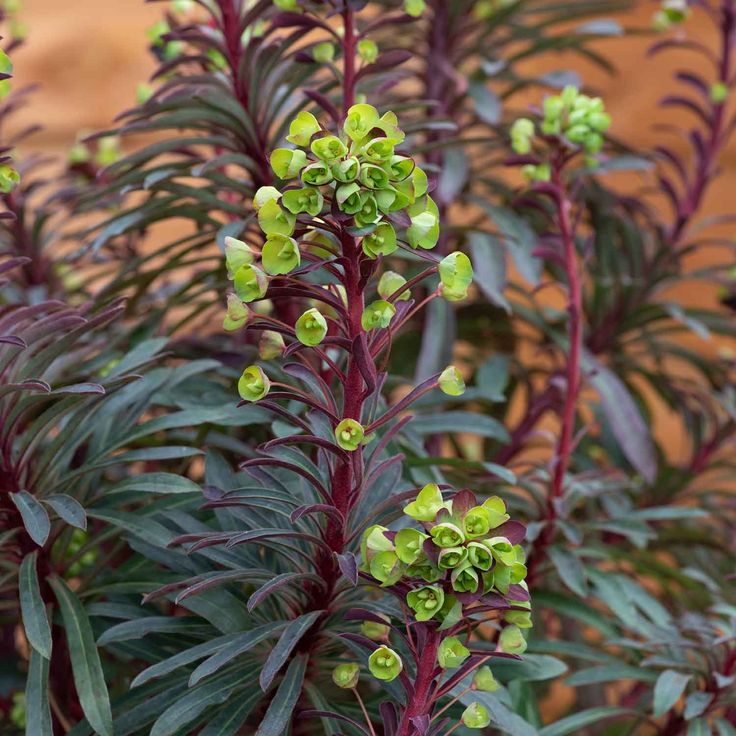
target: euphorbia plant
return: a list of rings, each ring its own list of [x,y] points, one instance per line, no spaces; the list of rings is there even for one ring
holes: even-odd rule
[[[296,359],[283,369],[303,385],[277,380],[261,364],[246,367],[238,385],[241,397],[274,411],[290,425],[284,436],[264,445],[265,457],[244,462],[245,470],[285,467],[295,470],[312,486],[316,501],[294,510],[292,520],[316,517],[315,556],[308,596],[298,615],[321,610],[323,614],[304,629],[299,647],[309,654],[320,644],[320,619],[332,612],[390,627],[377,640],[345,631],[348,640],[368,653],[368,671],[380,682],[399,678],[405,697],[381,705],[384,733],[406,736],[447,732],[448,717],[432,722],[440,703],[455,692],[466,677],[496,654],[512,656],[525,648],[514,623],[503,632],[498,649],[470,650],[472,630],[500,611],[528,626],[528,594],[524,586],[523,526],[510,520],[499,497],[480,502],[470,491],[454,492],[429,483],[404,510],[425,528],[370,526],[363,533],[362,551],[358,559],[355,539],[377,516],[370,503],[371,482],[386,466],[402,461],[400,456],[383,459],[383,450],[407,422],[406,410],[429,391],[438,389],[453,397],[462,394],[465,383],[452,365],[417,386],[393,407],[386,407],[380,393],[386,377],[383,369],[393,336],[431,299],[464,299],[472,278],[472,268],[466,255],[457,252],[440,259],[431,253],[439,238],[440,223],[425,174],[412,158],[396,116],[363,102],[347,107],[342,124],[331,131],[309,112],[301,112],[291,123],[287,139],[294,147],[276,149],[271,156],[272,169],[284,185],[261,188],[253,197],[264,239],[260,245],[229,240],[226,255],[236,294],[228,298],[227,326],[242,318],[246,329],[279,334],[284,342],[284,357]],[[353,607],[360,600],[352,589],[361,578],[391,589],[399,601],[389,618]],[[296,298],[312,305],[291,324],[263,311],[246,314],[245,305]],[[324,482],[280,453],[290,446],[310,447]],[[385,259],[399,249],[408,252],[416,264],[407,278],[386,268]],[[357,670],[343,663],[334,672],[333,681],[358,693]],[[480,729],[490,719],[482,703],[472,703],[463,717],[463,723]],[[430,279],[435,280],[419,305],[411,292]],[[298,526],[294,531],[273,536],[308,538]],[[316,710],[311,715],[344,719],[346,715]],[[364,712],[368,730],[374,732],[370,714]],[[351,11],[345,11],[345,23],[352,24]],[[291,406],[308,408],[306,416]],[[282,451],[269,458],[271,448]]]

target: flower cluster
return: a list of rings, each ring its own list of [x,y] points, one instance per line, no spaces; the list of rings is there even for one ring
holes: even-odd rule
[[[502,605],[506,622],[513,625],[504,629],[507,652],[520,653],[525,647],[523,637],[519,640],[516,631],[531,626],[529,598],[524,581],[526,575],[525,556],[520,543],[524,535],[524,527],[510,519],[502,499],[493,496],[480,504],[472,492],[462,491],[446,502],[438,485],[428,484],[404,510],[404,514],[421,524],[421,529],[411,526],[394,531],[376,524],[365,531],[362,542],[362,569],[385,587],[400,585],[407,605],[418,622],[437,621],[447,630],[477,607]]]
[[[594,155],[600,152],[604,142],[604,136],[610,126],[611,121],[610,116],[605,112],[602,98],[593,98],[581,93],[575,86],[567,86],[560,95],[548,96],[543,102],[543,118],[538,127],[542,135],[561,138],[574,147],[582,150],[586,155],[589,165],[596,165]],[[510,131],[513,150],[520,155],[526,155],[532,153],[537,127],[530,118],[520,118],[515,121]],[[549,180],[550,168],[549,163],[543,163],[526,167],[525,172],[529,178],[540,180]]]

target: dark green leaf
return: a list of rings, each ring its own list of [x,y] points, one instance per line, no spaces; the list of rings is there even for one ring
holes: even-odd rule
[[[262,690],[266,691],[279,671],[291,654],[294,648],[309,629],[323,612],[319,611],[313,611],[290,622],[286,627],[274,648],[270,653],[262,670],[259,679]]]
[[[65,494],[56,494],[44,498],[43,501],[54,509],[58,516],[69,524],[79,529],[86,530],[87,522],[85,511],[81,504],[75,499]]]
[[[26,684],[26,736],[53,736],[54,732],[52,725],[48,696],[49,660],[34,649],[31,649]]]
[[[23,624],[28,641],[35,650],[47,659],[51,659],[52,645],[51,631],[44,602],[41,596],[36,567],[37,551],[25,556],[19,569],[19,594]]]
[[[283,736],[291,720],[293,711],[301,694],[307,663],[307,655],[300,655],[293,658],[283,679],[257,731],[255,736]]]
[[[653,697],[653,711],[656,718],[668,712],[677,702],[683,694],[691,676],[672,670],[666,670],[660,674],[655,686]]]
[[[26,530],[33,541],[39,546],[43,546],[48,538],[50,531],[50,521],[47,512],[43,507],[32,495],[25,491],[21,491],[17,493],[9,493],[10,497],[20,513]]]

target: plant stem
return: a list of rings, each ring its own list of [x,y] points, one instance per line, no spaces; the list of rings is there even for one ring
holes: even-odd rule
[[[371,720],[363,700],[362,699],[357,688],[352,688],[353,692],[358,702],[365,719],[370,732],[371,736],[376,736],[376,734]]]
[[[446,711],[456,703],[465,695],[470,692],[471,692],[472,688],[468,687],[463,690],[463,691],[453,698],[442,708],[438,712],[433,715],[431,720],[433,721],[438,718]]]
[[[355,87],[356,81],[355,74],[356,38],[354,20],[354,12],[347,7],[343,12],[344,35],[343,40],[343,119],[347,118],[347,113],[350,107],[354,104],[355,98]]]

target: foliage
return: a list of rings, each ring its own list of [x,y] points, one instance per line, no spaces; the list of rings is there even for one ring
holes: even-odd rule
[[[651,54],[682,53],[677,91],[661,100],[693,125],[667,128],[686,141],[637,152],[615,138],[616,123],[572,71],[550,71],[560,51],[612,71],[604,40],[625,32],[609,15],[628,8],[622,0],[457,0],[180,0],[167,5],[148,37],[158,70],[117,126],[76,143],[56,176],[11,135],[0,147],[0,509],[1,733],[35,736],[238,734],[433,736],[476,731],[516,736],[582,734],[730,734],[736,732],[736,652],[733,527],[734,358],[724,341],[733,336],[732,240],[720,234],[733,217],[699,217],[732,134],[736,7],[731,0],[665,1],[654,8]],[[5,0],[2,11],[10,32],[0,64],[3,122],[28,95],[12,87],[10,58],[23,37],[18,3]],[[664,406],[688,442],[688,453],[675,457],[651,430]],[[697,284],[720,289],[722,305],[694,307],[671,296]],[[634,169],[647,185],[635,195],[617,184],[615,172]],[[711,22],[718,45],[691,36],[693,17]],[[712,77],[687,66],[685,50],[702,56]],[[694,254],[712,253],[712,267],[692,268]],[[176,238],[162,243],[159,223],[175,224]]]

